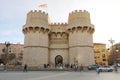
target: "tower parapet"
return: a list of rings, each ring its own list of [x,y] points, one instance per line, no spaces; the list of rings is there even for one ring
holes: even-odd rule
[[[84,10],[76,10],[74,11],[70,13],[69,12],[68,25],[68,29],[67,27],[68,31],[69,32],[80,31],[84,32],[82,31],[87,31],[89,33],[93,33],[95,29],[94,30],[94,26],[95,25],[91,24],[90,15],[88,11]]]
[[[26,23],[24,26],[25,27],[30,27],[28,26],[36,27],[34,26],[42,27],[46,29],[50,29],[48,22],[48,18],[49,20],[48,15],[48,14],[39,10],[40,11],[34,10],[36,11],[31,11],[27,14],[27,18]]]
[[[51,32],[56,33],[66,33],[67,27],[68,24],[66,23],[52,23],[50,24],[51,28]]]
[[[49,32],[50,31],[50,27],[48,23],[48,18],[49,20],[48,15],[48,14],[39,10],[40,11],[34,10],[35,11],[31,10],[27,15],[27,18],[26,23],[23,27],[23,33],[25,34],[29,32],[44,32],[42,33]]]
[[[91,25],[90,15],[88,11],[84,10],[85,11],[80,10],[76,10],[70,13],[69,14],[68,22],[69,26],[69,28],[80,26],[89,26],[93,27],[92,23]]]

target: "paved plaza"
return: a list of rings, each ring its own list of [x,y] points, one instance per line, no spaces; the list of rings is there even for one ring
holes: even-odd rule
[[[101,72],[100,74],[96,74],[98,73],[94,71],[82,72],[66,71],[30,71],[26,72],[18,71],[19,72],[15,71],[9,71],[7,72],[0,72],[0,80],[120,80],[120,72]]]

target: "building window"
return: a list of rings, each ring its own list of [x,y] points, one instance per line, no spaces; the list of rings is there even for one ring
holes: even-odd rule
[[[103,59],[103,61],[106,61],[106,59]]]
[[[105,54],[103,54],[102,56],[104,59],[105,55]]]
[[[102,52],[105,52],[105,49],[102,49]]]
[[[13,48],[12,51],[14,53],[16,53],[16,48]]]
[[[103,63],[101,64],[105,65],[107,64]]]

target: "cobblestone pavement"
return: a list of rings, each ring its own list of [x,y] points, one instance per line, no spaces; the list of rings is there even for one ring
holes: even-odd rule
[[[101,72],[100,74],[96,74],[98,73],[94,71],[84,72],[76,72],[70,71],[72,72],[66,71],[36,71],[20,72],[21,71],[17,72],[13,71],[10,71],[6,72],[0,72],[0,80],[120,80],[120,72]]]

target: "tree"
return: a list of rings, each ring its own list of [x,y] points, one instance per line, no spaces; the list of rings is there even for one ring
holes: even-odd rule
[[[1,54],[1,60],[3,63],[4,65],[6,62],[6,55],[5,54]]]
[[[8,61],[10,61],[16,58],[15,54],[14,53],[10,53],[9,55],[8,53]]]
[[[0,64],[3,63],[5,62],[1,59],[0,60]]]

